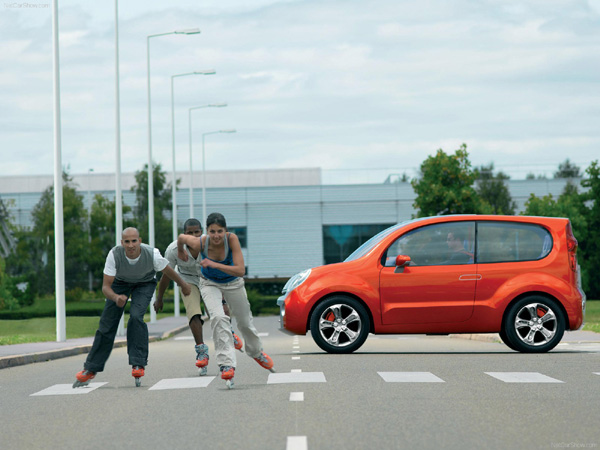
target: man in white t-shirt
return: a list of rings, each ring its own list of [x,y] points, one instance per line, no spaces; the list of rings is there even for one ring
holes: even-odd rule
[[[148,358],[148,330],[144,317],[155,291],[157,281],[155,277],[156,272],[161,271],[178,284],[184,293],[190,294],[190,286],[168,265],[168,261],[162,257],[159,250],[142,243],[137,228],[130,227],[125,229],[122,234],[121,245],[114,247],[107,256],[104,270],[102,291],[107,300],[99,322],[92,348],[84,364],[84,370],[78,373],[73,387],[87,385],[97,372],[101,372],[112,350],[119,322],[123,314],[127,300],[131,299],[130,314],[127,327],[127,347],[132,374],[136,379],[136,385],[139,385],[139,378],[144,375],[144,371]]]

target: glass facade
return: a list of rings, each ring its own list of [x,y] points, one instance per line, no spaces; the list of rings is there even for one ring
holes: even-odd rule
[[[323,232],[324,264],[330,264],[344,261],[347,257],[366,241],[380,232],[395,224],[389,223],[387,224],[349,225],[323,225]]]

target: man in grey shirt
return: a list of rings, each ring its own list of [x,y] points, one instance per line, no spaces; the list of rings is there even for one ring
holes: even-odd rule
[[[122,234],[121,245],[114,247],[107,256],[104,271],[102,291],[107,300],[99,322],[92,348],[84,364],[84,369],[78,373],[73,387],[86,386],[96,373],[104,370],[104,366],[112,350],[119,322],[124,311],[127,301],[131,298],[130,315],[127,327],[127,349],[132,370],[132,374],[136,379],[136,385],[140,386],[139,379],[143,376],[148,357],[148,330],[144,317],[156,288],[156,272],[161,271],[179,285],[184,293],[190,294],[190,286],[168,265],[168,261],[162,257],[159,250],[142,243],[137,228],[130,227],[125,229]]]

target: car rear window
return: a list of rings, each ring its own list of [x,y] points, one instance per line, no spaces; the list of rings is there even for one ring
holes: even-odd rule
[[[546,257],[551,251],[553,243],[550,233],[544,228],[538,225],[530,224],[503,222],[479,222],[477,226],[477,263],[484,263],[508,262],[536,260]]]

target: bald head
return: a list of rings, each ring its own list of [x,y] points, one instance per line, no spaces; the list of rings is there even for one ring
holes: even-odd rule
[[[139,239],[139,232],[137,228],[133,227],[127,227],[129,228],[125,228],[122,233],[122,239],[124,239],[126,235],[129,236],[136,235]]]
[[[139,235],[139,231],[133,227],[129,227],[124,229],[122,235],[121,244],[125,250],[127,258],[134,259],[140,255],[141,251],[141,239]]]

